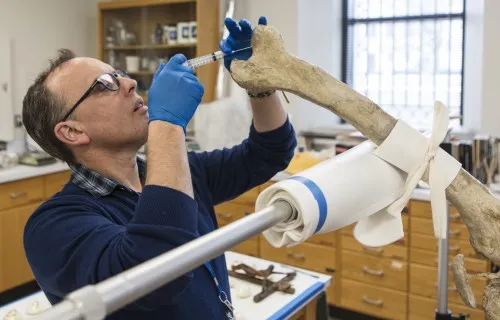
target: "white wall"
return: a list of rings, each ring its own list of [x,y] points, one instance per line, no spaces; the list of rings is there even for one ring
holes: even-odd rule
[[[47,61],[54,56],[59,48],[68,48],[73,50],[79,55],[86,55],[95,56],[95,30],[96,26],[95,15],[97,0],[0,0],[0,30],[8,34],[13,44],[12,52],[13,90],[12,97],[14,112],[21,115],[24,94],[36,75],[47,66]],[[24,130],[17,128],[15,136],[21,141],[24,137]]]
[[[500,85],[500,40],[498,31],[500,30],[500,2],[496,0],[474,0],[478,2],[477,6],[481,9],[485,9],[482,11],[483,35],[478,30],[476,37],[480,36],[482,40],[482,58],[476,59],[471,58],[470,65],[471,69],[476,68],[481,75],[480,80],[480,98],[477,104],[481,108],[475,112],[479,112],[480,124],[479,132],[482,134],[491,134],[500,137],[500,101],[498,93]],[[473,17],[472,15],[470,23],[474,22],[473,18],[481,17],[481,11],[479,10]],[[478,6],[484,1],[483,8]]]

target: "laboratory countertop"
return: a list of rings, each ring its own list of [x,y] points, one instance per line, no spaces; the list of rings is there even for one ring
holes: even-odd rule
[[[0,184],[9,182],[41,176],[69,170],[68,164],[59,161],[53,164],[42,166],[17,165],[10,168],[0,169]],[[413,200],[430,201],[430,193],[429,189],[423,188],[416,188],[411,196]],[[270,179],[276,182],[287,178],[291,175],[285,172],[280,172]],[[500,198],[500,183],[492,185],[490,188],[491,192],[496,196]]]
[[[41,176],[60,172],[65,171],[70,169],[67,164],[59,161],[52,164],[40,166],[35,166],[23,165],[19,164],[9,168],[0,169],[0,184],[9,182]]]

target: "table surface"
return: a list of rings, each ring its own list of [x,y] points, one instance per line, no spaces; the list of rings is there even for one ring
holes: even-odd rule
[[[241,262],[258,269],[266,269],[270,264],[274,264],[274,271],[283,272],[287,272],[298,271],[295,279],[291,282],[295,290],[295,294],[289,294],[278,292],[272,294],[262,301],[258,303],[253,302],[253,296],[261,292],[261,286],[235,278],[229,277],[230,283],[232,287],[231,292],[232,301],[237,315],[237,320],[263,319],[286,319],[302,309],[306,305],[314,299],[330,285],[332,278],[331,276],[302,269],[288,266],[278,263],[233,252],[226,252],[226,258],[228,269],[234,262]],[[238,291],[247,286],[251,293],[250,297],[244,298],[238,298]],[[285,275],[275,275],[274,281],[278,280]]]

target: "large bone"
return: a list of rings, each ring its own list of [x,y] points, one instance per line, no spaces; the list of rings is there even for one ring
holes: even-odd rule
[[[318,67],[285,52],[283,41],[279,33],[272,26],[257,26],[252,39],[253,54],[249,60],[233,60],[231,67],[231,73],[234,80],[244,88],[252,90],[263,90],[278,89],[292,93],[327,109],[346,120],[369,139],[378,145],[384,141],[395,125],[397,120],[383,110],[369,99],[330,75]],[[470,233],[470,241],[475,250],[495,263],[500,263],[500,202],[492,195],[488,189],[466,171],[462,169],[446,191],[447,199],[457,208]],[[427,180],[427,172],[423,180]]]
[[[253,54],[248,61],[233,61],[231,67],[231,73],[234,80],[244,88],[252,90],[265,90],[276,89],[290,92],[327,109],[341,117],[350,123],[368,138],[378,145],[384,141],[395,125],[397,120],[385,112],[371,100],[331,76],[320,68],[289,54],[285,52],[283,42],[279,33],[273,28],[269,26],[257,26],[252,39]],[[457,208],[470,234],[470,242],[476,252],[496,263],[500,263],[500,202],[490,193],[488,189],[466,171],[462,169],[446,190],[447,199]],[[500,279],[493,279],[485,290],[485,309],[488,319],[498,319],[500,312],[499,298]],[[467,283],[464,277],[459,284],[465,289]],[[429,176],[427,171],[423,177],[426,182]],[[474,306],[474,301],[465,301]]]

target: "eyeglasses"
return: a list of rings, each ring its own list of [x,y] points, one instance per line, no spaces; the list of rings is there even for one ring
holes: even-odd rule
[[[107,90],[110,91],[118,91],[120,88],[120,82],[117,77],[130,78],[125,72],[118,70],[109,73],[105,73],[100,75],[83,95],[68,112],[61,121],[66,121],[68,118],[75,110],[78,106],[80,104],[89,96],[96,87],[101,91]]]

